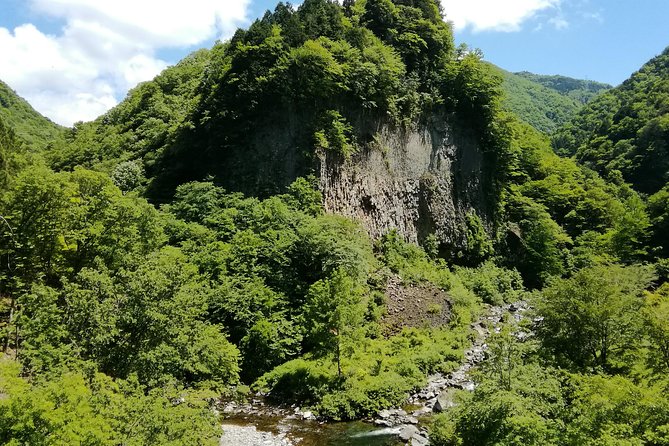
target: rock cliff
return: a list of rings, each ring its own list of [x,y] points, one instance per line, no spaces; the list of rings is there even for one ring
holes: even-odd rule
[[[453,247],[463,246],[466,241],[466,214],[474,211],[485,221],[489,220],[488,206],[485,198],[487,187],[485,157],[479,148],[475,136],[435,118],[431,123],[404,131],[394,130],[387,126],[381,127],[373,143],[367,145],[357,154],[347,160],[332,152],[320,151],[320,183],[326,211],[350,217],[361,222],[373,238],[377,238],[394,229],[410,242],[421,242],[433,232],[442,244]]]

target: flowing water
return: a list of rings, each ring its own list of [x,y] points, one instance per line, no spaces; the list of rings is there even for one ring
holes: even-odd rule
[[[398,439],[400,428],[379,428],[364,422],[319,423],[314,421],[281,418],[255,417],[244,416],[226,419],[223,424],[224,433],[227,427],[235,434],[224,435],[221,441],[221,446],[252,446],[253,441],[259,445],[265,445],[330,446],[399,446],[405,444]],[[259,433],[270,433],[262,437]]]
[[[313,421],[303,420],[288,416],[271,416],[267,414],[245,412],[230,416],[223,423],[224,434],[221,440],[221,446],[398,446],[404,444],[399,438],[401,427],[381,428],[364,422],[320,423]],[[479,335],[471,347],[465,351],[465,362],[447,376],[435,375],[430,377],[428,386],[411,397],[408,401],[417,404],[413,407],[404,407],[405,411],[410,413],[415,409],[428,408],[429,413],[438,401],[438,395],[445,395],[439,404],[447,408],[450,404],[446,390],[454,388],[473,390],[475,385],[469,375],[471,369],[484,360],[487,347],[486,341],[491,332],[498,332],[505,316],[510,315],[517,321],[522,321],[524,312],[529,308],[525,302],[520,301],[516,303],[490,307],[472,327]],[[519,332],[515,335],[526,337],[527,333]]]

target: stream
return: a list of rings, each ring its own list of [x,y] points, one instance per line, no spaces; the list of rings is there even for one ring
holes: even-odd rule
[[[505,317],[509,316],[518,321],[524,318],[523,314],[529,307],[523,301],[499,306],[489,306],[483,315],[471,327],[478,335],[471,346],[464,352],[465,360],[458,369],[446,375],[437,374],[430,376],[426,387],[409,396],[407,401],[414,409],[411,414],[399,409],[382,410],[372,424],[360,421],[332,423],[317,422],[310,412],[300,412],[299,408],[293,412],[267,406],[260,401],[241,407],[226,408],[220,446],[376,446],[427,445],[425,427],[420,424],[420,416],[444,410],[452,405],[453,389],[474,390],[475,385],[469,376],[469,371],[485,359],[486,341],[491,333],[498,332]]]
[[[399,427],[380,429],[370,424],[358,421],[335,423],[320,423],[316,421],[280,418],[270,418],[262,417],[241,417],[229,418],[224,421],[223,426],[224,434],[221,439],[220,446],[289,446],[293,445],[306,446],[400,446],[404,444],[398,437],[400,431]]]

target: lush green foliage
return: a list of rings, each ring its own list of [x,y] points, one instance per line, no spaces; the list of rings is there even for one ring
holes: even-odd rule
[[[78,123],[40,157],[36,146],[20,141],[21,128],[0,115],[0,331],[3,353],[0,363],[0,441],[11,444],[215,444],[218,433],[208,399],[242,382],[283,403],[311,406],[323,418],[352,419],[402,404],[433,372],[451,372],[461,361],[482,302],[496,305],[527,297],[525,286],[538,289],[533,296],[535,337],[517,334],[530,328],[510,326],[493,335],[473,393],[460,395],[457,407],[434,420],[434,444],[667,445],[669,418],[668,385],[669,357],[667,261],[658,258],[657,279],[643,263],[667,254],[669,201],[662,155],[666,148],[666,54],[655,60],[623,86],[599,97],[554,139],[595,171],[554,153],[546,136],[500,108],[500,76],[474,52],[455,46],[437,3],[430,0],[361,0],[340,5],[331,0],[306,0],[296,9],[282,3],[227,42],[197,52],[131,92],[123,103],[92,123]],[[438,119],[476,139],[483,156],[481,177],[492,222],[463,209],[466,248],[439,259],[441,240],[428,236],[421,247],[405,242],[396,230],[372,242],[358,222],[324,212],[313,174],[321,159],[352,164],[384,125],[402,132]],[[526,108],[522,118],[541,129],[565,118],[566,102],[586,101],[600,86],[557,77],[529,77],[557,92],[504,75],[510,88],[543,95],[556,111],[550,117],[514,92],[507,96],[507,108]],[[385,298],[391,298],[391,288],[432,289],[449,296],[424,311],[449,309],[447,321],[434,329],[420,323],[389,333]],[[600,165],[597,157],[613,146],[615,156]],[[637,191],[655,193],[647,201]]]
[[[508,302],[514,302],[521,296],[524,289],[522,276],[515,270],[510,270],[497,266],[493,261],[488,261],[475,268],[456,268],[456,273],[468,289],[481,298],[484,303],[499,305]]]
[[[649,275],[639,267],[608,266],[582,270],[572,278],[556,280],[542,293],[537,295],[538,338],[516,335],[530,328],[510,322],[490,340],[489,356],[476,377],[477,386],[474,392],[461,392],[455,395],[456,406],[435,417],[431,432],[431,443],[437,445],[583,445],[665,445],[668,439],[669,413],[668,385],[663,352],[665,330],[658,327],[666,325],[665,292],[646,296],[646,303],[639,299]],[[642,304],[646,320],[636,317]]]
[[[175,138],[180,129],[192,126],[190,115],[197,104],[198,96],[197,89],[205,67],[209,61],[210,51],[200,50],[193,53],[176,65],[165,70],[152,81],[141,84],[129,92],[127,98],[109,112],[92,122],[87,123],[79,122],[65,132],[65,140],[53,147],[46,155],[53,167],[60,169],[73,167],[77,165],[102,168],[110,173],[117,164],[133,159],[142,159],[141,167],[150,172],[157,159]]]
[[[586,104],[598,95],[613,87],[610,85],[590,80],[581,80],[559,75],[541,75],[523,71],[514,74],[542,85],[559,93],[575,100],[582,104]]]
[[[466,330],[407,330],[388,339],[378,338],[361,338],[337,364],[331,360],[322,360],[309,356],[283,364],[261,378],[256,384],[258,389],[269,392],[272,397],[279,400],[314,406],[322,416],[335,419],[352,419],[372,415],[384,408],[402,405],[410,392],[425,384],[427,375],[438,371],[449,372],[462,360],[462,350],[466,342]]]
[[[652,277],[648,269],[642,267],[598,266],[580,270],[572,278],[557,280],[543,291],[543,296],[538,305],[538,311],[544,319],[537,332],[544,345],[556,358],[556,362],[578,368],[601,368],[609,371],[613,369],[627,367],[630,363],[629,358],[637,346],[636,341],[640,330],[638,314],[642,304],[640,298],[645,288],[650,284]]]
[[[0,187],[5,188],[7,187],[11,177],[15,174],[21,162],[23,149],[23,145],[17,137],[12,127],[10,126],[0,116]]]
[[[525,72],[517,73],[511,73],[493,66],[493,69],[499,73],[503,79],[502,87],[503,93],[502,103],[505,108],[539,131],[550,134],[566,123],[579,111],[582,106],[602,91],[611,87],[589,81],[584,81],[558,76],[543,76]]]
[[[249,383],[267,371],[256,386],[268,390],[273,397],[313,405],[323,417],[354,418],[403,401],[409,391],[422,385],[428,373],[455,367],[467,342],[467,326],[478,300],[442,262],[433,262],[422,249],[391,235],[380,244],[378,258],[361,227],[343,218],[322,214],[319,196],[304,179],[295,183],[286,194],[262,200],[230,194],[210,183],[187,183],[177,189],[175,201],[158,212],[131,193],[123,194],[106,175],[78,168],[71,172],[55,173],[40,165],[25,168],[12,179],[12,188],[3,194],[3,213],[13,232],[5,234],[3,253],[12,263],[3,265],[3,294],[9,298],[9,324],[4,322],[3,338],[6,351],[21,359],[22,373],[43,378],[46,387],[68,378],[66,392],[95,392],[97,387],[67,369],[83,362],[102,379],[135,380],[147,391],[176,383],[198,388],[221,388],[237,382],[239,375]],[[409,330],[387,340],[379,335],[384,277],[392,270],[415,284],[429,280],[452,291],[454,308],[452,330]],[[107,415],[87,406],[76,410],[89,411],[106,435],[114,436]],[[71,419],[54,424],[52,431],[78,429]],[[20,420],[7,414],[7,429],[19,429]],[[492,292],[506,292],[511,284],[501,281]],[[25,404],[20,396],[10,395],[10,404]],[[488,269],[500,279],[504,272],[489,264]]]
[[[516,267],[531,287],[542,284],[552,275],[560,275],[570,271],[601,262],[613,262],[630,263],[646,259],[657,249],[649,243],[653,235],[652,218],[642,197],[621,180],[607,183],[591,170],[577,164],[573,160],[559,157],[550,150],[547,138],[527,125],[516,121],[511,123],[516,154],[505,201],[505,232],[501,234],[498,250],[504,254],[509,265]]]
[[[29,103],[19,96],[4,82],[0,81],[0,120],[4,121],[6,125],[12,128],[20,140],[24,142],[31,150],[38,151],[46,148],[55,146],[62,137],[64,129],[43,116],[33,109]]]
[[[669,48],[660,55],[650,61],[621,85],[603,94],[589,104],[575,116],[573,120],[554,136],[553,145],[558,153],[571,156],[607,177],[614,179],[617,171],[637,190],[649,194],[655,193],[667,184],[669,167],[669,117]]]
[[[5,359],[0,359],[0,439],[6,445],[38,444],[43,445],[115,445],[122,444],[138,446],[147,445],[218,445],[217,421],[204,399],[212,394],[199,394],[170,386],[153,389],[147,392],[134,378],[126,381],[114,380],[100,373],[84,374],[67,370],[55,375],[50,375],[28,382],[20,377],[18,363]]]

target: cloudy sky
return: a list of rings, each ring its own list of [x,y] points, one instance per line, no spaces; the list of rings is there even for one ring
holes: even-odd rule
[[[95,118],[122,100],[128,90],[139,82],[150,79],[167,66],[175,63],[194,49],[211,46],[216,39],[229,37],[237,27],[247,25],[267,9],[272,9],[277,0],[192,0],[184,1],[148,0],[0,0],[0,77],[43,114],[63,125]],[[441,0],[448,19],[454,23],[457,41],[482,49],[487,59],[511,71],[525,70],[548,74],[557,73],[618,84],[643,63],[669,45],[669,28],[665,23],[669,13],[669,0]]]

